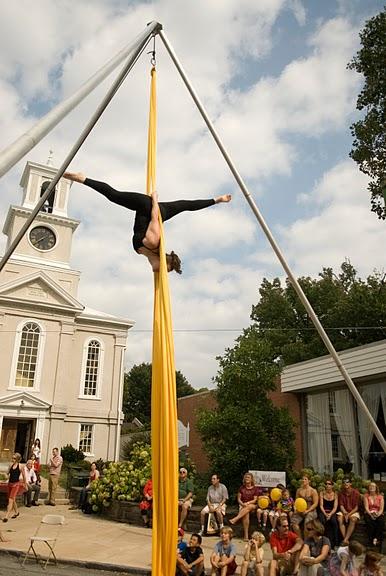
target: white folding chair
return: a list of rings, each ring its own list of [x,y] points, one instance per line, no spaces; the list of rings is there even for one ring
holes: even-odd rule
[[[23,560],[23,566],[28,558],[35,559],[38,564],[43,557],[37,553],[35,547],[38,543],[45,544],[49,549],[47,558],[44,564],[44,568],[46,567],[52,555],[56,565],[57,563],[57,559],[54,550],[60,531],[64,524],[65,520],[64,516],[60,515],[54,515],[50,514],[43,517],[34,535],[30,537],[30,546]]]

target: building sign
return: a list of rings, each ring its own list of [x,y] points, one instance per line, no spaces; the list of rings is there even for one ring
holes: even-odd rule
[[[185,447],[189,447],[189,433],[190,429],[189,422],[185,428],[184,424],[179,420],[178,421],[178,448]]]
[[[286,486],[286,473],[278,471],[264,471],[248,470],[253,475],[256,486],[269,487],[274,487],[278,485],[276,484],[281,484]]]

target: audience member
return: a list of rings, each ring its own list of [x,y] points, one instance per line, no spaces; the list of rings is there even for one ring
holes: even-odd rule
[[[91,489],[91,483],[99,478],[100,474],[97,468],[96,462],[92,462],[91,465],[88,482],[86,486],[82,488],[79,497],[78,508],[84,510],[86,506],[88,498],[88,494]]]
[[[177,552],[177,556],[182,554],[182,553],[185,549],[187,547],[187,543],[184,540],[184,532],[183,528],[179,527],[178,529],[178,533]]]
[[[298,572],[299,564],[299,557],[300,551],[303,545],[303,541],[298,534],[289,530],[289,523],[287,517],[280,517],[277,523],[277,530],[271,534],[270,540],[270,544],[272,552],[272,559],[269,565],[269,576],[274,576],[278,575],[283,576],[286,574],[294,574]]]
[[[358,572],[358,576],[383,576],[383,572],[381,568],[380,563],[382,559],[382,555],[376,552],[371,550],[372,551],[367,551],[363,562],[360,566]]]
[[[294,531],[300,535],[301,526],[317,518],[317,509],[319,501],[319,497],[317,492],[310,484],[310,479],[308,475],[304,474],[301,480],[302,484],[296,491],[296,498],[303,498],[307,504],[307,509],[303,512],[295,511],[291,519],[291,525]]]
[[[284,515],[287,516],[288,520],[290,521],[293,514],[294,499],[290,495],[290,493],[287,488],[283,488],[281,497],[279,500],[277,505],[277,509],[279,513],[277,518]],[[277,520],[275,522],[275,526],[271,526],[276,529],[276,524]]]
[[[58,485],[63,462],[63,459],[59,453],[59,450],[56,446],[52,451],[52,456],[49,462],[49,482],[48,505],[55,506],[55,498]]]
[[[237,500],[239,505],[239,513],[229,521],[232,525],[236,523],[241,519],[242,521],[244,533],[244,541],[248,541],[250,517],[249,516],[252,511],[256,510],[256,503],[261,490],[255,485],[253,475],[250,473],[245,473],[243,479],[243,484],[239,489],[237,496]]]
[[[16,452],[12,457],[12,462],[8,471],[8,503],[6,513],[2,521],[7,523],[10,517],[17,518],[19,515],[16,499],[17,495],[26,491],[27,489],[24,466],[20,464],[21,460],[21,454]]]
[[[256,511],[257,521],[257,525],[259,530],[266,530],[267,522],[270,512],[275,511],[275,503],[272,504],[271,501],[268,488],[258,487],[259,495],[257,499]],[[262,502],[268,505],[263,507]]]
[[[33,467],[33,463],[32,459],[29,459],[26,464],[24,469],[27,491],[25,494],[26,504],[27,507],[35,506],[39,506],[38,500],[39,498],[41,488],[38,482],[37,476],[35,471]]]
[[[351,480],[348,478],[343,479],[343,486],[338,498],[339,509],[337,515],[340,531],[343,538],[342,546],[347,546],[350,539],[355,529],[356,524],[360,517],[359,511],[360,497],[358,490],[354,489],[351,484]]]
[[[328,576],[328,560],[331,549],[330,540],[324,536],[324,528],[321,522],[317,519],[307,523],[307,532],[308,536],[305,540],[299,556],[299,561],[300,567],[299,576]]]
[[[319,518],[325,528],[325,535],[329,538],[332,548],[336,547],[339,543],[339,536],[338,523],[336,514],[338,507],[338,495],[334,488],[333,480],[329,478],[325,483],[325,489],[320,492],[319,499]]]
[[[140,510],[145,527],[150,528],[151,526],[152,513],[153,501],[153,490],[152,479],[148,479],[143,489],[143,498],[139,505]]]
[[[357,572],[355,564],[355,557],[364,553],[365,549],[359,542],[352,540],[348,545],[339,547],[337,551],[332,554],[328,563],[328,572],[330,576],[356,576]]]
[[[265,537],[261,532],[255,531],[252,535],[250,540],[245,546],[243,561],[241,567],[241,576],[247,576],[247,574],[251,572],[256,576],[264,576],[264,568],[262,563],[264,555],[264,551],[262,547],[265,541]]]
[[[179,481],[178,504],[179,505],[180,513],[179,527],[183,527],[189,510],[193,503],[193,496],[194,490],[193,481],[188,478],[188,473],[186,468],[182,467],[180,468]]]
[[[41,469],[40,460],[36,459],[35,455],[33,453],[31,456],[31,461],[32,459],[33,466],[37,479],[38,484],[41,484],[40,469]]]
[[[36,438],[33,443],[31,449],[31,458],[33,455],[35,459],[40,465],[41,457],[41,443],[39,438]]]
[[[189,544],[177,557],[177,576],[200,576],[204,574],[204,555],[201,546],[202,539],[200,535],[194,532],[191,536]]]
[[[228,492],[226,486],[220,482],[220,478],[218,474],[213,474],[211,478],[211,486],[208,488],[206,500],[207,504],[201,511],[200,517],[201,521],[201,529],[199,533],[202,537],[204,530],[205,514],[214,513],[216,517],[218,525],[220,529],[223,527],[224,518],[226,511],[226,502],[228,499]]]
[[[364,518],[367,526],[370,545],[377,547],[381,544],[383,536],[384,520],[384,496],[379,491],[379,489],[375,482],[370,482],[367,491],[363,496],[364,514]]]
[[[234,574],[237,568],[236,559],[236,547],[231,541],[234,533],[230,527],[223,527],[220,532],[221,539],[215,546],[210,560],[212,569],[211,572],[211,576],[230,576]]]

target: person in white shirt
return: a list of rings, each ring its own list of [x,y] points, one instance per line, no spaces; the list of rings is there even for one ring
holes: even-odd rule
[[[211,478],[211,486],[209,486],[207,493],[207,504],[201,511],[201,529],[199,533],[200,537],[204,532],[204,527],[205,515],[209,513],[214,513],[216,517],[219,528],[223,528],[223,520],[226,510],[226,502],[228,499],[228,492],[226,486],[220,483],[220,478],[217,474],[213,474]]]
[[[33,462],[30,458],[26,464],[24,471],[27,484],[27,491],[25,495],[26,499],[26,506],[28,507],[35,506],[39,506],[38,501],[40,493],[40,486],[38,482],[37,476],[33,466]]]

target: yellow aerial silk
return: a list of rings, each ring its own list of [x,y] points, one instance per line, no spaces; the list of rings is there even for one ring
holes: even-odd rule
[[[153,334],[152,387],[152,399],[151,403],[152,415],[152,458],[153,504],[152,561],[152,576],[170,576],[175,574],[177,541],[178,515],[178,455],[177,432],[176,387],[174,357],[174,348],[169,290],[162,219],[160,214],[161,237],[159,250],[160,256],[160,271],[154,273],[154,311]],[[156,188],[156,72],[153,67],[151,74],[151,89],[148,143],[147,193],[151,194]]]

